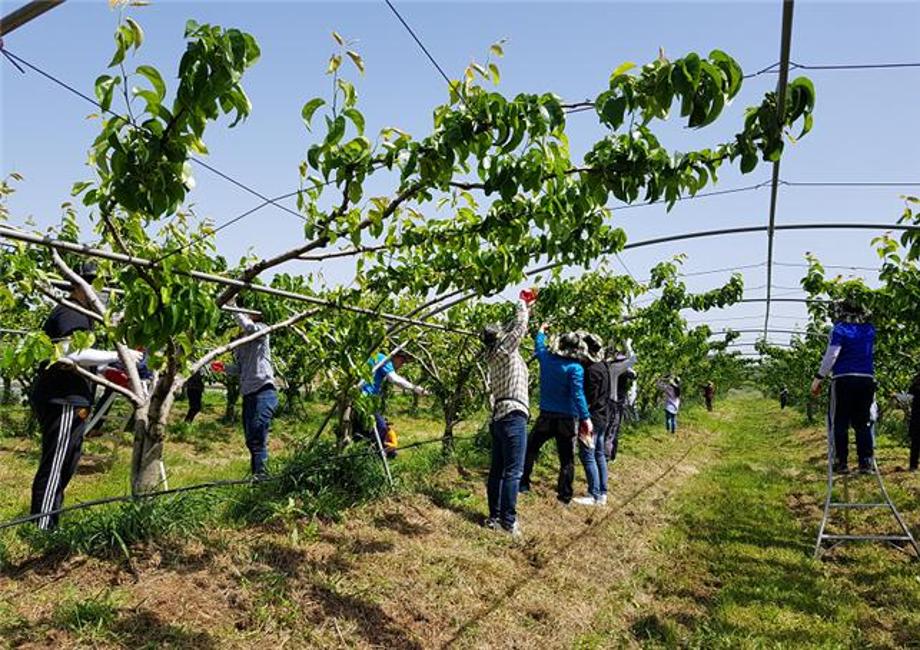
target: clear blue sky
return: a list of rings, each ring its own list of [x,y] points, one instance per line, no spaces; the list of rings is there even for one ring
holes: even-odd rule
[[[383,126],[398,126],[421,138],[431,129],[431,108],[445,99],[445,84],[383,2],[173,2],[154,0],[151,6],[131,12],[146,31],[146,42],[134,64],[151,63],[160,68],[170,85],[184,44],[181,36],[186,18],[238,27],[257,36],[263,56],[244,82],[255,108],[249,121],[232,130],[215,125],[206,137],[212,164],[270,196],[297,188],[297,167],[311,141],[299,118],[304,100],[330,91],[324,66],[333,48],[332,29],[358,41],[368,74],[355,80],[371,134]],[[619,62],[652,60],[661,46],[671,56],[722,48],[751,73],[778,60],[781,2],[672,3],[566,2],[395,2],[450,76],[457,76],[472,58],[483,59],[491,41],[508,38],[501,90],[506,93],[553,91],[569,101],[595,96]],[[796,181],[920,181],[917,110],[920,105],[920,68],[888,71],[809,72],[819,93],[814,131],[783,158],[781,177]],[[1,173],[19,171],[25,179],[11,205],[16,223],[31,215],[41,226],[56,223],[73,181],[89,178],[84,155],[99,125],[84,118],[93,108],[32,72],[22,76],[4,60],[0,69]],[[791,59],[806,64],[920,61],[920,4],[800,2],[796,3]],[[6,38],[8,49],[89,93],[110,58],[116,14],[103,1],[71,0]],[[765,189],[679,203],[669,215],[659,205],[614,212],[614,220],[635,240],[692,230],[767,223],[770,190]],[[776,222],[864,221],[895,222],[907,187],[875,189],[782,188]],[[645,248],[625,253],[622,258],[637,277],[644,278],[652,265],[678,252],[688,253],[687,272],[754,264],[765,260],[765,235],[749,235]],[[828,264],[877,266],[867,231],[778,233],[775,258],[781,262],[802,262],[804,251],[814,251]],[[218,235],[219,248],[234,259],[250,248],[263,257],[287,248],[302,235],[298,219],[270,206]],[[742,111],[776,83],[774,74],[751,79],[717,126],[691,133],[674,122],[660,130],[665,142],[681,150],[723,140],[740,127]],[[193,199],[197,213],[223,222],[260,201],[198,167]],[[591,112],[569,117],[572,152],[577,158],[602,134]],[[716,189],[727,189],[769,180],[770,168],[763,165],[747,177],[726,168]],[[708,315],[712,318],[747,316],[749,320],[713,324],[758,327],[763,304],[751,304]],[[777,267],[774,274],[775,295],[795,295],[802,269]],[[774,327],[790,327],[805,312],[800,305],[776,304]],[[765,269],[744,270],[749,297],[764,296]],[[689,277],[692,289],[705,289],[728,275]],[[328,265],[322,272],[332,282],[346,277],[346,268]],[[393,189],[382,182],[370,188],[380,195]],[[3,1],[4,14],[22,3]]]

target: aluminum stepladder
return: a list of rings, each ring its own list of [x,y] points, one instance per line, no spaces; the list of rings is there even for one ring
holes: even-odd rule
[[[841,544],[854,541],[883,542],[901,551],[910,553],[904,546],[912,547],[914,559],[920,559],[920,547],[903,518],[893,503],[886,489],[874,455],[872,459],[872,473],[877,481],[883,502],[868,503],[852,502],[849,495],[848,474],[842,475],[844,501],[833,501],[833,491],[835,480],[833,468],[835,453],[834,435],[829,417],[828,419],[828,464],[827,491],[822,518],[816,543],[814,556],[817,560]],[[869,510],[871,509],[888,509],[901,530],[901,534],[855,534],[850,531],[849,510]],[[845,534],[830,534],[825,532],[832,509],[844,510]],[[872,429],[873,449],[875,440],[875,426],[873,422]],[[826,542],[831,544],[825,547]]]
[[[394,485],[394,483],[389,465],[386,451],[375,419],[373,429],[373,433],[378,451],[385,470],[386,476],[391,489]]]

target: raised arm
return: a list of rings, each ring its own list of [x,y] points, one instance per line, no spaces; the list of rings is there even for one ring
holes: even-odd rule
[[[515,314],[513,318],[506,326],[506,330],[500,345],[504,350],[513,350],[519,347],[523,338],[526,333],[529,319],[529,305],[523,300],[519,300],[516,304]]]
[[[234,317],[238,325],[248,334],[255,333],[260,327],[247,315],[243,313],[234,312]]]
[[[544,359],[548,353],[548,350],[546,342],[546,335],[542,328],[535,334],[535,356],[540,360]]]

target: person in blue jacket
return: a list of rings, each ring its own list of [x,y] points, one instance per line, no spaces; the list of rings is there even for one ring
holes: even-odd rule
[[[412,392],[421,396],[426,396],[430,394],[427,390],[420,386],[414,384],[397,372],[410,357],[407,353],[401,350],[389,356],[383,353],[377,353],[367,361],[373,377],[371,382],[362,381],[360,385],[361,394],[364,399],[381,397],[385,383],[389,382],[408,392]],[[372,420],[365,420],[365,416],[358,410],[353,410],[352,423],[353,432],[356,438],[365,439],[373,441],[375,436],[379,441],[380,446],[386,449],[386,456],[394,459],[396,455],[395,449],[388,448],[386,441],[390,429],[386,419],[379,408],[379,402],[374,403]]]
[[[568,333],[555,338],[548,346],[545,323],[537,333],[535,340],[535,353],[540,365],[540,411],[529,438],[519,492],[529,491],[531,473],[542,446],[551,439],[555,439],[560,464],[557,485],[557,499],[567,505],[572,501],[575,466],[575,452],[576,440],[580,439],[590,448],[594,448],[593,428],[584,389],[584,370],[580,360],[585,357],[585,345],[577,334]]]
[[[857,303],[851,300],[846,300],[838,306],[838,318],[833,327],[821,365],[812,382],[811,392],[815,397],[820,393],[822,381],[827,377],[831,377],[828,418],[829,438],[833,443],[835,456],[834,471],[840,473],[848,473],[848,434],[851,425],[855,432],[860,473],[872,472],[874,451],[870,429],[870,411],[875,392],[874,371],[874,344],[876,333],[874,325],[867,321],[866,311]]]

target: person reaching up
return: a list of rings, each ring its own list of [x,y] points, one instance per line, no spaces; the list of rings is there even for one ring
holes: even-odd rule
[[[664,401],[665,421],[666,431],[670,433],[676,433],[677,425],[677,416],[680,408],[681,398],[681,382],[679,377],[669,375],[657,382],[657,386],[663,395]]]
[[[530,309],[537,297],[535,290],[521,291],[513,319],[503,325],[493,324],[486,326],[480,334],[487,366],[490,406],[491,461],[487,485],[488,515],[485,526],[517,536],[521,534],[517,519],[516,506],[519,487],[523,470],[526,445],[526,424],[529,417],[529,371],[518,349],[527,331]]]
[[[540,365],[540,412],[531,432],[528,442],[520,491],[525,492],[529,490],[532,471],[542,446],[551,439],[555,439],[559,461],[559,471],[557,483],[557,498],[563,505],[569,505],[573,496],[575,440],[579,438],[588,446],[593,448],[593,428],[584,391],[584,370],[580,362],[585,355],[585,346],[578,335],[570,332],[547,341],[545,323],[537,333],[535,339],[535,353]]]

